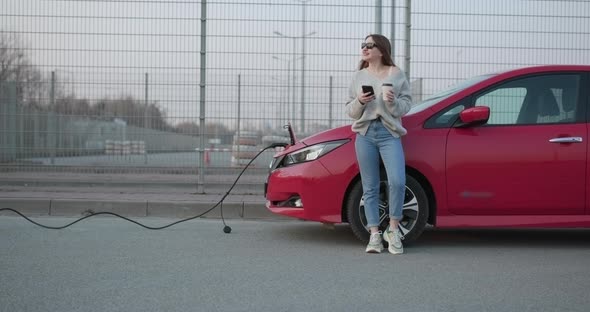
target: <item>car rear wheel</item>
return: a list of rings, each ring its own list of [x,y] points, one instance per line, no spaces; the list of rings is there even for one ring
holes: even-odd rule
[[[426,226],[429,212],[428,200],[424,189],[417,180],[410,176],[406,176],[406,189],[403,208],[403,216],[400,222],[400,229],[404,236],[404,242],[410,243],[418,238],[422,233]],[[346,203],[347,217],[353,232],[362,242],[368,242],[369,238],[369,232],[367,227],[367,223],[364,211],[364,202],[362,196],[362,184],[359,179],[352,188]],[[389,211],[387,185],[387,180],[382,178],[379,199],[379,210],[380,230],[384,231],[389,223]]]

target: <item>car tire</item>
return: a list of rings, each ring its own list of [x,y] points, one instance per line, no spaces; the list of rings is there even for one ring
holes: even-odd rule
[[[422,233],[426,226],[429,215],[429,208],[428,199],[425,191],[418,181],[407,174],[406,179],[406,192],[404,200],[403,218],[400,223],[400,227],[404,235],[404,243],[410,243],[416,240]],[[369,241],[369,232],[366,226],[366,220],[364,216],[364,206],[362,202],[362,184],[359,178],[355,183],[351,189],[346,201],[346,210],[348,221],[355,236],[365,243]],[[382,178],[382,185],[380,189],[380,230],[384,231],[389,223],[387,200],[387,183],[386,179]]]

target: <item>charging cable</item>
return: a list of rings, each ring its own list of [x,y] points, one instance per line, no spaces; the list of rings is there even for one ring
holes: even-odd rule
[[[259,151],[248,163],[239,174],[228,190],[217,203],[216,203],[210,208],[204,212],[195,216],[179,220],[163,226],[157,227],[148,226],[139,222],[112,212],[98,212],[87,215],[63,226],[50,226],[39,223],[29,218],[20,212],[12,208],[0,208],[0,211],[10,211],[19,215],[28,221],[38,226],[46,229],[59,230],[64,229],[70,226],[88,218],[100,215],[111,215],[125,220],[150,230],[159,230],[167,228],[177,224],[198,218],[203,216],[220,206],[220,212],[222,221],[224,226],[223,231],[227,234],[231,233],[231,227],[226,224],[223,215],[223,202],[237,183],[241,176],[254,160],[260,156],[267,149],[287,146],[287,143],[274,143]]]

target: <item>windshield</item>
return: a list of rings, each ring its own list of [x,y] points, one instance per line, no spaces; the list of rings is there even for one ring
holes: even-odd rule
[[[487,75],[476,76],[459,82],[455,84],[450,86],[450,87],[432,95],[428,98],[414,105],[411,109],[409,113],[414,113],[422,111],[430,107],[444,99],[449,97],[454,94],[488,78],[493,76],[493,74],[485,74]]]

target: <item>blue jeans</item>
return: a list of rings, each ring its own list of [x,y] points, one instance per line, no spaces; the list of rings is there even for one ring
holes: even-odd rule
[[[364,202],[365,215],[367,220],[367,227],[374,227],[379,226],[380,160],[380,155],[383,161],[387,175],[389,196],[389,217],[395,220],[401,220],[402,216],[403,203],[405,194],[405,159],[400,138],[394,137],[385,127],[380,120],[374,120],[370,124],[366,134],[364,136],[357,133],[355,144],[356,154],[362,181]]]

